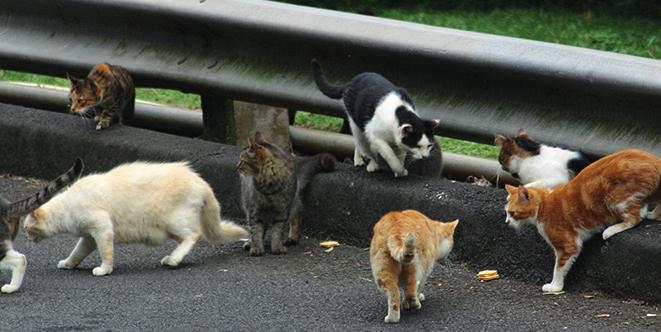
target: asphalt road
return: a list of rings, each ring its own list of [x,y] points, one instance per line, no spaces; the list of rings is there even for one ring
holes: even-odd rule
[[[426,300],[421,311],[404,313],[400,324],[394,326],[383,324],[387,302],[371,280],[368,252],[363,248],[340,246],[328,254],[318,247],[318,239],[306,239],[284,256],[249,257],[238,245],[215,245],[200,241],[178,269],[162,268],[158,261],[174,247],[174,242],[160,248],[134,245],[116,247],[114,272],[110,276],[94,277],[90,270],[100,262],[95,252],[75,270],[57,270],[56,261],[66,257],[76,242],[73,237],[61,236],[36,244],[27,242],[21,231],[14,247],[28,256],[28,269],[23,286],[17,293],[0,295],[0,330],[22,331],[151,330],[167,331],[198,330],[247,331],[317,331],[436,330],[469,331],[489,330],[526,331],[534,330],[567,331],[661,331],[661,308],[632,301],[625,301],[597,293],[566,293],[559,295],[542,295],[540,286],[504,279],[480,284],[474,277],[476,271],[452,262],[438,266],[426,286]],[[0,194],[11,199],[20,199],[40,186],[39,181],[14,178],[0,175]],[[1,283],[8,282],[9,274],[3,273]],[[610,314],[608,318],[596,318],[596,314]],[[645,317],[655,313],[660,317]]]

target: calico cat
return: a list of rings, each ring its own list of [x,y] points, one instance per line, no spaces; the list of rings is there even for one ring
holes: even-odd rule
[[[527,187],[540,187],[551,189],[557,185],[566,183],[592,162],[583,153],[545,145],[538,143],[531,139],[523,129],[519,129],[512,139],[499,134],[495,134],[495,145],[500,147],[498,160],[503,169],[519,179]]]
[[[552,282],[543,286],[543,292],[557,292],[563,289],[565,277],[581,250],[583,242],[595,233],[603,231],[603,239],[607,239],[618,233],[636,226],[645,212],[641,207],[646,203],[661,203],[661,158],[646,152],[632,149],[618,152],[599,159],[587,167],[567,184],[557,186],[551,191],[544,188],[534,188],[505,186],[509,194],[505,208],[507,215],[506,223],[517,229],[524,224],[536,224],[539,233],[554,248],[556,259]],[[650,215],[653,219],[661,220],[661,208],[657,207]]]
[[[51,182],[44,188],[36,194],[23,200],[11,203],[0,196],[0,236],[2,239],[2,244],[0,244],[0,269],[12,271],[11,281],[0,288],[1,293],[12,293],[19,289],[22,283],[27,263],[26,257],[13,249],[12,241],[15,239],[18,231],[20,218],[48,200],[56,193],[79,177],[83,170],[83,161],[77,158],[72,168]]]
[[[125,68],[107,63],[102,63],[93,67],[86,78],[80,79],[67,75],[71,83],[69,98],[71,112],[83,116],[93,112],[97,130],[103,129],[118,121],[122,124],[129,124],[133,118],[135,101],[135,86],[129,73]]]
[[[404,289],[405,299],[401,304],[404,308],[420,309],[424,296],[421,291],[437,260],[447,258],[453,246],[453,237],[458,220],[445,223],[432,220],[423,214],[415,210],[389,212],[380,219],[374,227],[370,248],[370,261],[374,279],[378,287],[385,292],[388,298],[388,314],[383,320],[387,323],[396,323],[400,321],[400,286]]]
[[[25,222],[25,229],[29,240],[36,242],[60,233],[68,233],[80,236],[76,246],[68,257],[57,264],[60,269],[74,269],[86,257],[98,247],[102,264],[91,271],[96,276],[108,275],[113,271],[113,242],[136,243],[160,245],[170,238],[180,243],[170,254],[161,260],[161,264],[176,267],[202,235],[208,240],[235,241],[247,237],[247,231],[234,223],[220,220],[220,206],[208,184],[184,162],[172,163],[152,163],[136,162],[118,166],[106,173],[89,175],[76,182],[66,191],[56,196],[29,215]]]
[[[291,155],[279,147],[268,142],[257,132],[253,137],[249,137],[249,146],[242,151],[236,169],[240,173],[242,206],[249,224],[253,227],[250,242],[246,243],[246,249],[250,250],[250,256],[259,256],[264,254],[263,240],[266,224],[271,223],[271,253],[276,254],[283,254],[287,252],[281,240],[282,229],[285,221],[289,220],[289,231],[287,240],[285,244],[290,245],[297,244],[300,236],[300,215],[302,211],[302,194],[314,175],[320,172],[329,172],[335,169],[336,161],[331,154],[321,154],[311,157],[294,159]]]
[[[328,82],[318,61],[314,58],[311,63],[313,75],[317,86],[324,95],[334,99],[342,99],[356,144],[354,155],[354,166],[361,166],[365,163],[363,158],[368,158],[367,172],[373,172],[381,168],[377,157],[383,158],[393,173],[395,177],[405,176],[409,173],[404,164],[407,154],[416,159],[427,158],[435,144],[434,131],[440,120],[425,120],[420,118],[416,112],[413,101],[405,89],[396,86],[379,74],[368,72],[357,75],[344,85],[334,85]]]

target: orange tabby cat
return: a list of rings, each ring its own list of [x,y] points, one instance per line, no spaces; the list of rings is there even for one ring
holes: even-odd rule
[[[431,220],[423,214],[414,210],[388,212],[374,227],[374,233],[370,247],[370,260],[375,283],[388,295],[388,313],[384,320],[387,323],[397,323],[400,319],[400,286],[404,289],[405,298],[402,305],[405,309],[409,308],[420,309],[424,296],[421,292],[427,278],[431,274],[435,261],[447,257],[453,246],[453,236],[458,220],[447,223]]]
[[[553,248],[555,252],[556,260],[552,282],[543,286],[542,290],[546,292],[557,292],[563,289],[565,277],[581,250],[583,242],[593,234],[604,230],[602,236],[607,239],[618,233],[636,226],[641,220],[642,214],[661,221],[661,207],[657,206],[650,214],[642,206],[647,203],[661,203],[661,158],[647,152],[630,149],[611,154],[589,165],[567,184],[557,186],[552,192],[546,189],[506,186],[509,196],[505,209],[507,213],[506,223],[518,229],[523,223],[536,224],[538,231]]]

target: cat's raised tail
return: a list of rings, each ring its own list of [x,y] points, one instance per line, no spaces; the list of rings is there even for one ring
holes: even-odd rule
[[[221,208],[211,188],[208,188],[204,198],[204,204],[200,212],[201,214],[202,227],[204,236],[207,240],[212,241],[233,242],[248,238],[248,231],[242,227],[230,221],[221,221],[220,217],[221,213]]]
[[[387,243],[388,249],[392,257],[401,264],[409,264],[414,260],[415,256],[416,239],[414,234],[408,233],[403,240],[401,235],[393,235],[388,238]]]
[[[37,208],[46,202],[51,198],[59,191],[70,184],[76,181],[82,173],[84,168],[84,163],[79,157],[74,161],[74,165],[69,170],[58,177],[37,193],[25,199],[12,203],[9,209],[9,214],[16,216],[24,214]]]
[[[317,86],[322,93],[328,97],[334,99],[342,99],[345,85],[335,85],[330,83],[323,72],[321,65],[317,59],[311,59],[311,67],[313,74],[314,79]]]

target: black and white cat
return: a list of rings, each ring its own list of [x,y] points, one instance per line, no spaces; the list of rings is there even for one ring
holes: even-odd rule
[[[417,115],[413,101],[405,89],[396,86],[379,74],[369,72],[360,74],[354,77],[345,85],[334,85],[328,82],[318,61],[314,58],[311,62],[315,82],[322,93],[327,96],[334,99],[341,99],[344,103],[356,145],[354,156],[354,166],[362,166],[365,162],[363,158],[369,159],[367,166],[367,172],[373,172],[380,169],[378,157],[382,157],[396,177],[406,176],[408,172],[404,163],[407,154],[416,159],[427,158],[436,143],[433,134],[440,121],[422,119]]]
[[[584,168],[592,162],[581,152],[564,149],[541,144],[531,139],[523,129],[519,129],[514,137],[510,138],[499,134],[495,134],[495,145],[499,146],[500,150],[498,159],[503,169],[519,179],[527,187],[543,187],[552,190],[556,185],[567,183]]]
[[[13,241],[17,234],[21,217],[28,213],[47,201],[59,191],[74,181],[82,174],[83,168],[83,163],[81,159],[76,159],[74,166],[65,173],[58,177],[37,193],[25,199],[11,203],[0,196],[0,242],[0,270],[11,270],[11,280],[9,284],[3,285],[0,289],[1,293],[12,293],[19,289],[22,283],[27,263],[26,256],[13,249]]]

